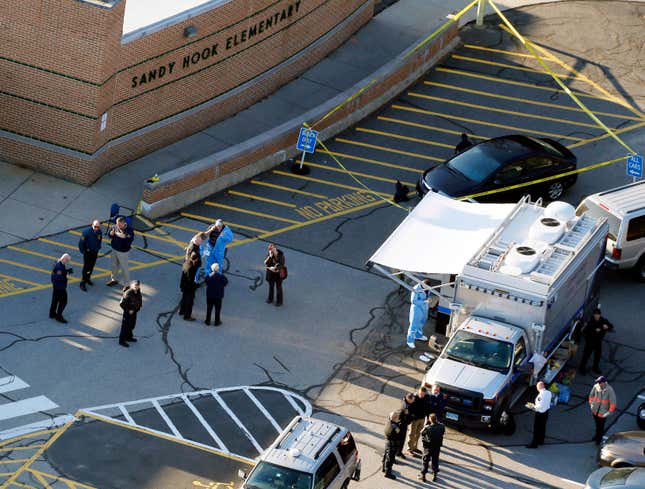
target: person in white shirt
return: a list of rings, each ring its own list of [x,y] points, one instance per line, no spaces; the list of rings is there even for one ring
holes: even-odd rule
[[[539,381],[536,386],[538,393],[533,404],[528,406],[535,412],[533,434],[533,439],[527,448],[536,448],[540,445],[544,444],[546,425],[548,417],[548,412],[551,405],[552,393],[547,389],[543,381]]]

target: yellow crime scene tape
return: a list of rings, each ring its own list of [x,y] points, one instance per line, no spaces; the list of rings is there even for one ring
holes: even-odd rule
[[[483,192],[468,195],[457,198],[457,200],[462,200],[471,199],[515,189],[534,185],[553,180],[557,180],[562,178],[568,176],[590,171],[602,167],[617,163],[625,160],[625,157],[621,157],[595,164],[582,168],[535,180],[501,188]]]
[[[473,0],[472,2],[456,14],[450,16],[450,19],[439,27],[429,35],[418,43],[403,55],[401,59],[405,59],[429,42],[451,25],[456,22],[469,10],[480,1],[478,0]],[[370,87],[382,79],[384,77],[378,77],[372,79],[354,93],[342,101],[317,121],[310,125],[304,123],[305,128],[313,129],[323,121],[327,119],[341,108],[356,98]]]
[[[536,47],[550,60],[555,62],[599,90],[612,101],[630,109],[634,113],[639,116],[643,115],[623,101],[612,95],[597,84],[572,68],[544,49],[537,46],[523,37],[502,13],[492,0],[487,1],[503,22],[502,28],[516,37],[529,52],[538,62],[546,73],[553,78],[560,87],[607,135],[612,138],[628,151],[628,155],[556,175],[501,188],[459,197],[459,201],[504,192],[515,189],[530,186],[576,174],[586,172],[622,161],[628,156],[636,153],[611,129],[600,120],[560,79],[550,68],[543,59],[536,51]],[[455,15],[450,15],[450,19],[408,51],[402,58],[405,59],[461,18],[466,13],[480,1],[474,0]],[[327,154],[332,157],[338,166],[358,184],[367,191],[383,201],[409,212],[412,208],[400,205],[391,200],[385,198],[354,176],[326,146],[322,140],[317,140]],[[303,123],[305,128],[312,129],[348,103],[349,103],[380,79],[374,77],[364,86],[344,100],[313,124]],[[640,127],[641,124],[637,124],[633,127]]]
[[[526,40],[515,28],[499,9],[492,0],[488,0],[489,4],[502,20],[511,32],[533,56],[543,68],[545,72],[551,76],[560,87],[595,123],[605,131],[631,154],[635,154],[633,150],[621,139],[592,112],[581,101],[562,81],[550,68],[543,59],[536,51],[531,43]]]

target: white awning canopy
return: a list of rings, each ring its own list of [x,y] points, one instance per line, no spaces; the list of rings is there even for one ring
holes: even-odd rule
[[[464,266],[514,208],[516,204],[484,204],[459,201],[434,193],[428,193],[372,256],[370,262],[396,270],[414,273],[433,274],[460,274]]]

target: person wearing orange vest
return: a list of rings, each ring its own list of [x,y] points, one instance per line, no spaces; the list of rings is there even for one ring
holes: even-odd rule
[[[597,445],[601,442],[604,433],[606,418],[616,411],[616,396],[614,390],[608,383],[606,377],[600,375],[596,380],[589,394],[588,402],[595,422],[595,434],[593,439]]]

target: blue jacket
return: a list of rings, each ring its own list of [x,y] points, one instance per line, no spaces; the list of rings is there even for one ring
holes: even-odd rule
[[[214,247],[213,253],[215,260],[219,265],[221,274],[224,270],[224,262],[226,247],[229,243],[233,241],[234,237],[232,232],[230,228],[225,225],[222,229]]]
[[[130,250],[132,243],[134,239],[134,231],[131,226],[127,226],[123,231],[125,237],[121,237],[117,236],[116,232],[111,238],[111,245],[114,250],[121,252],[127,252]]]
[[[51,280],[54,290],[66,290],[67,286],[67,268],[62,262],[58,261],[55,264],[51,273]]]
[[[83,231],[82,235],[79,240],[78,246],[81,254],[88,252],[98,253],[100,251],[102,242],[103,235],[100,229],[96,232],[90,227]]]
[[[207,299],[211,300],[224,297],[224,289],[228,282],[227,278],[223,274],[219,273],[211,273],[206,277],[207,293]]]

